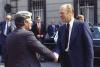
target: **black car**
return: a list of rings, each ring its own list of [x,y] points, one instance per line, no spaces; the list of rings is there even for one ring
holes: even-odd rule
[[[100,27],[98,26],[94,26],[90,27],[90,29],[92,33],[93,41],[94,55],[94,62],[97,66],[98,63],[100,66]],[[48,47],[49,49],[53,50],[55,47],[56,43],[54,39],[55,38],[46,38],[45,41],[44,45]]]
[[[90,28],[90,29],[92,33],[93,41],[94,53],[94,62],[95,64],[99,64],[100,66],[100,27],[98,26],[94,26]]]

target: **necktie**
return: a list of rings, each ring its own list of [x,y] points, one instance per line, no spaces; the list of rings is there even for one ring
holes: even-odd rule
[[[8,25],[7,26],[7,33],[8,35],[11,31],[11,27],[10,24]]]
[[[69,33],[69,29],[70,25],[68,23],[65,30],[65,40],[64,38],[65,42],[65,49],[66,49],[68,45]]]

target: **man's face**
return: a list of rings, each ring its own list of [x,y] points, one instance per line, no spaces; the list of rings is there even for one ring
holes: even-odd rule
[[[52,18],[51,20],[51,24],[55,24],[55,18]]]
[[[25,23],[26,21],[25,26],[27,30],[31,30],[32,26],[32,20],[28,19],[27,20],[26,18]]]
[[[42,19],[38,18],[37,17],[36,22],[41,22],[41,20]]]
[[[66,8],[61,8],[60,11],[60,17],[63,23],[64,22],[70,22],[71,20],[72,14],[69,12],[67,12]]]
[[[60,17],[62,22],[65,22],[65,10],[64,9],[60,9]]]
[[[84,22],[84,17],[80,17],[79,20],[82,22]]]
[[[6,16],[6,21],[9,22],[11,21],[12,17],[10,16]]]

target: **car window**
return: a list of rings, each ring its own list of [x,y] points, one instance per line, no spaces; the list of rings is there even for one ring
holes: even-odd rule
[[[90,29],[92,33],[93,39],[100,39],[100,28],[90,28]]]
[[[92,33],[93,39],[93,45],[96,46],[100,46],[100,27],[91,27],[90,29]]]

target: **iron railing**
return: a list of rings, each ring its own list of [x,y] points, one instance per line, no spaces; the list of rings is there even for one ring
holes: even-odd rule
[[[31,11],[33,15],[32,18],[34,21],[36,17],[39,16],[40,16],[42,21],[43,21],[43,25],[44,23],[46,27],[46,0],[29,0],[29,11]]]

